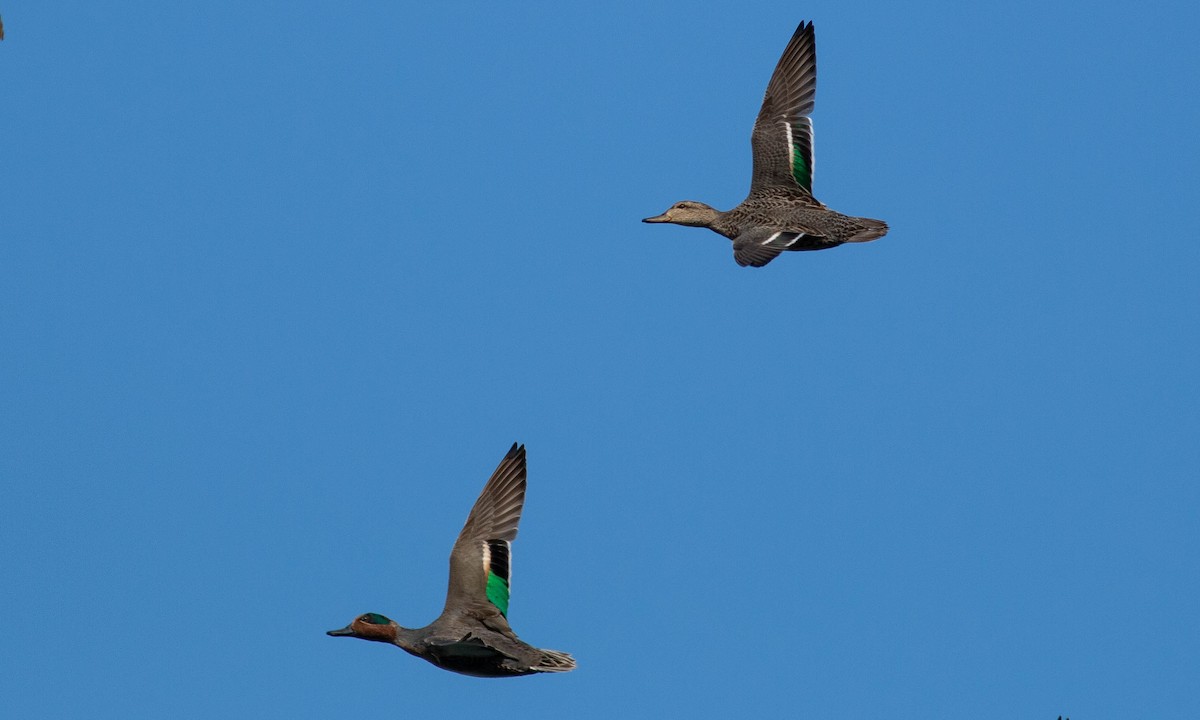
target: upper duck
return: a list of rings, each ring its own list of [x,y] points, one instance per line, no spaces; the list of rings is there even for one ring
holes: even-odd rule
[[[752,133],[753,174],[749,195],[740,205],[724,213],[701,202],[689,201],[678,202],[661,215],[643,219],[648,223],[669,223],[708,228],[733,240],[734,258],[739,265],[761,267],[785,250],[819,250],[850,242],[865,242],[884,236],[889,229],[885,221],[844,215],[828,208],[812,196],[813,133],[810,115],[814,106],[816,82],[815,36],[812,23],[801,23],[794,33],[771,78]]]
[[[450,558],[449,586],[445,606],[439,618],[423,628],[408,629],[375,612],[360,615],[346,627],[326,634],[390,643],[447,670],[480,677],[508,677],[544,672],[563,672],[575,669],[575,661],[569,654],[536,648],[520,640],[507,622],[511,571],[511,544],[517,534],[526,488],[526,455],[524,446],[514,444],[492,475],[477,500],[453,548]]]

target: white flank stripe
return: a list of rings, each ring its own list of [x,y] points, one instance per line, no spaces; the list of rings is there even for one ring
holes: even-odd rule
[[[800,238],[803,235],[798,233],[797,232],[791,240],[786,243],[786,247],[790,247],[796,243]]]
[[[768,245],[772,242],[777,238],[778,238],[781,232],[776,232],[762,242],[761,245]]]
[[[794,165],[794,160],[795,148],[793,142],[793,137],[791,123],[783,120],[786,132],[789,161],[789,171]]]

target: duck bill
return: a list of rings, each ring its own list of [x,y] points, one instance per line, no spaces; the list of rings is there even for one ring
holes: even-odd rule
[[[355,634],[351,627],[347,625],[347,627],[340,629],[327,631],[326,635],[333,636],[349,636],[353,637]]]
[[[641,221],[647,223],[662,223],[671,222],[666,214],[660,214],[662,215],[645,218]]]

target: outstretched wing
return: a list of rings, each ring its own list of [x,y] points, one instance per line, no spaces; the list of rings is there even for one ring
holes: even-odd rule
[[[752,135],[753,169],[751,191],[774,185],[797,185],[811,195],[813,170],[813,130],[810,115],[814,106],[816,83],[815,33],[812,23],[800,23],[782,56],[769,83]]]
[[[507,615],[511,574],[511,542],[516,538],[526,490],[526,456],[524,446],[514,443],[481,492],[455,544],[450,557],[450,576],[445,611],[450,612],[490,602],[503,615]]]

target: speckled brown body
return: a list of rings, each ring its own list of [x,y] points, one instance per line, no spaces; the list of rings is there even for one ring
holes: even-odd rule
[[[814,105],[816,81],[815,35],[812,24],[801,23],[785,50],[770,81],[752,135],[753,172],[750,193],[741,204],[724,213],[697,201],[680,201],[660,215],[644,219],[648,223],[669,223],[708,228],[733,240],[735,262],[744,266],[764,266],[783,251],[823,250],[846,243],[871,241],[885,235],[889,228],[884,221],[846,215],[829,209],[812,196],[812,124],[809,117]]]

